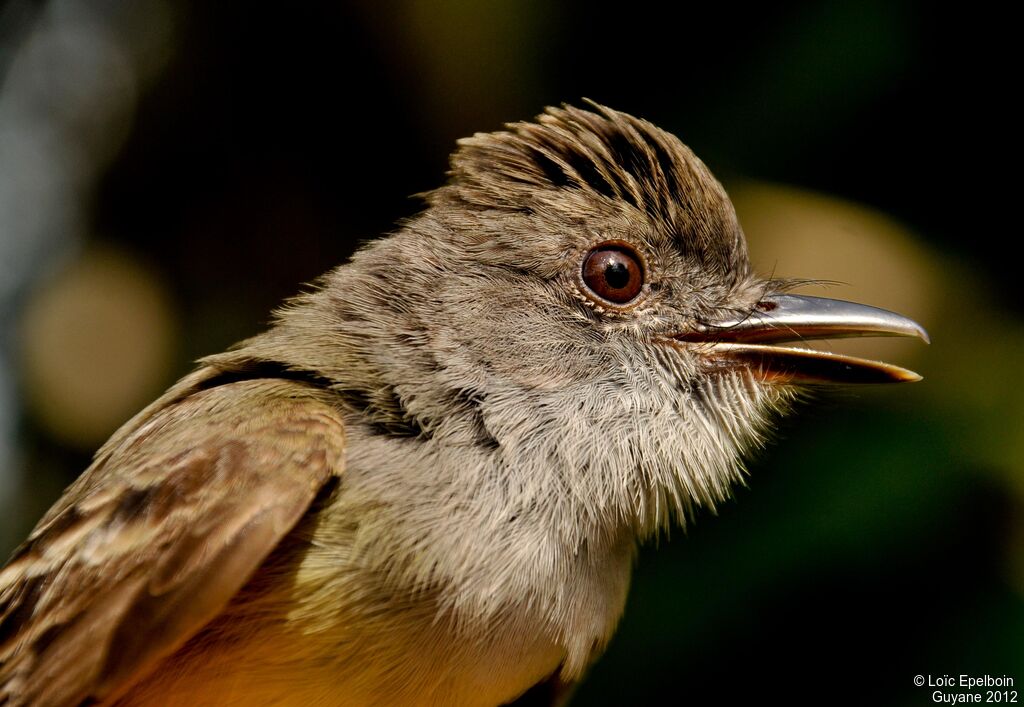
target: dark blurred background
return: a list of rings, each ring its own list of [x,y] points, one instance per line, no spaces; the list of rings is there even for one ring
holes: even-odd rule
[[[190,367],[190,361],[262,329],[273,306],[420,207],[408,195],[440,185],[455,138],[535,115],[543,106],[587,97],[650,120],[680,136],[710,165],[735,198],[757,265],[766,273],[834,280],[827,294],[892,308],[922,321],[933,342],[858,341],[856,351],[915,368],[926,377],[919,385],[831,392],[783,426],[777,442],[751,461],[749,483],[730,504],[642,553],[626,616],[612,645],[578,693],[574,705],[749,703],[923,705],[932,691],[912,686],[914,675],[1005,674],[1024,681],[1024,336],[1017,260],[1003,243],[1017,239],[1018,179],[1006,178],[1018,161],[1016,24],[987,6],[870,0],[823,3],[681,3],[670,13],[659,3],[421,0],[281,4],[155,0],[54,0],[0,4],[0,551],[12,549],[112,431]]]

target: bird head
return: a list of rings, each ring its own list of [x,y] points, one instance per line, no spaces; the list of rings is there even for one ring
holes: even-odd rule
[[[641,537],[700,506],[715,506],[741,476],[743,455],[762,442],[772,422],[806,385],[916,380],[916,374],[888,364],[780,344],[826,337],[873,335],[927,336],[918,324],[893,313],[852,303],[786,294],[789,283],[760,277],[752,271],[742,230],[726,192],[702,162],[676,138],[648,122],[594,104],[591,109],[550,108],[535,120],[462,140],[452,158],[449,183],[425,196],[429,207],[389,237],[371,244],[326,279],[324,288],[286,311],[282,324],[307,323],[316,334],[292,339],[307,360],[318,346],[316,369],[353,394],[359,413],[382,433],[457,452],[460,488],[478,488],[490,465],[465,461],[480,454],[499,462],[510,516],[525,508],[547,508],[556,519],[569,515],[601,528],[618,518]]]

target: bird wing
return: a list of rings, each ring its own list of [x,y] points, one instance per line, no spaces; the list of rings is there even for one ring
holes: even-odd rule
[[[0,704],[70,705],[117,698],[220,612],[315,501],[344,467],[344,428],[339,414],[311,385],[285,380],[252,380],[231,383],[192,393],[157,410],[144,412],[133,430],[103,450],[92,466],[69,488],[0,573]]]

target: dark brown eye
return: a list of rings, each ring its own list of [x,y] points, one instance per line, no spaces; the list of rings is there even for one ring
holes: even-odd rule
[[[618,304],[625,304],[636,298],[641,292],[644,282],[644,274],[641,260],[637,253],[625,245],[615,244],[604,244],[593,249],[587,256],[583,264],[582,278],[585,284],[600,298]]]

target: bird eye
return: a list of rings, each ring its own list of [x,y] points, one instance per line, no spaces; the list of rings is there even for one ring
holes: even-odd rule
[[[640,256],[626,244],[608,243],[597,246],[589,252],[583,264],[582,278],[587,287],[600,298],[616,304],[627,304],[641,293],[644,282],[644,273]]]

